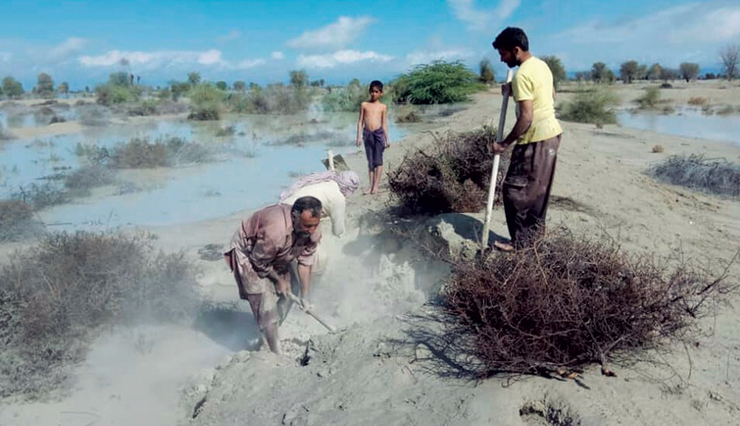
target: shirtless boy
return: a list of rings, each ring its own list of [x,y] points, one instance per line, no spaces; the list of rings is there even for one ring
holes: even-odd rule
[[[370,97],[370,102],[362,102],[360,112],[357,129],[357,137],[356,144],[359,148],[363,139],[365,147],[369,170],[370,194],[375,194],[378,192],[381,178],[383,161],[383,153],[385,149],[390,147],[388,135],[387,106],[380,102],[383,92],[383,85],[379,80],[375,80],[370,83],[369,91]]]

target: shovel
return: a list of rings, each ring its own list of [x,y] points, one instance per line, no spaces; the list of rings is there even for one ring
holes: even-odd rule
[[[335,328],[329,325],[317,315],[310,310],[303,309],[300,299],[291,292],[287,292],[287,296],[295,303],[307,314],[311,316],[331,332],[336,332]]]
[[[481,253],[484,253],[488,245],[488,241],[490,228],[490,224],[495,194],[496,184],[500,160],[500,155],[496,154],[493,161],[493,167],[490,182],[485,219],[481,241]],[[509,96],[505,96],[502,101],[502,105],[497,132],[496,142],[503,140],[503,134],[507,110]],[[510,68],[507,73],[506,82],[507,84],[511,82],[513,76],[513,72]]]

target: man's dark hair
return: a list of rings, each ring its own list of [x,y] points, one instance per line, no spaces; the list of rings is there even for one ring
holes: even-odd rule
[[[493,43],[493,49],[500,49],[511,52],[513,51],[515,47],[519,47],[523,51],[529,51],[529,44],[528,39],[525,33],[522,29],[514,27],[507,27],[497,36]]]
[[[322,204],[320,200],[314,197],[310,196],[305,196],[297,199],[294,203],[291,209],[291,213],[293,217],[297,219],[304,211],[308,210],[313,218],[321,216],[322,208]]]
[[[374,80],[370,83],[369,88],[371,91],[373,88],[377,88],[381,93],[383,90],[383,84],[381,81],[377,80]]]

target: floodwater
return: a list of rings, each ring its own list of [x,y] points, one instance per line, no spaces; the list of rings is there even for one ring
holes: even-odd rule
[[[0,147],[0,199],[32,184],[44,184],[49,176],[72,171],[82,165],[83,161],[75,155],[75,145],[80,144],[110,148],[134,137],[147,137],[152,142],[159,137],[176,136],[212,148],[216,154],[214,162],[178,166],[164,169],[119,170],[114,186],[94,190],[91,197],[74,199],[71,203],[51,207],[40,211],[39,216],[54,230],[109,230],[133,225],[148,226],[189,223],[211,219],[275,202],[283,188],[289,185],[296,175],[325,170],[321,162],[330,148],[336,154],[355,153],[356,115],[351,113],[329,113],[313,110],[301,116],[228,116],[218,122],[160,121],[142,125],[118,125],[99,128],[89,127],[81,133],[40,138],[11,140]],[[389,132],[392,141],[397,141],[407,134],[407,129],[390,123]],[[215,137],[217,130],[229,126],[235,127],[233,136]]]
[[[708,115],[703,113],[701,109],[695,108],[682,108],[671,114],[663,114],[656,112],[642,112],[633,113],[629,111],[622,111],[617,114],[618,121],[622,126],[692,138],[696,138],[735,143],[740,145],[740,116],[731,114],[727,115]]]

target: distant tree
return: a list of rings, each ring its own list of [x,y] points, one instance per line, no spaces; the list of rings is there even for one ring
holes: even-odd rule
[[[681,77],[688,83],[693,79],[695,79],[699,76],[700,68],[699,64],[695,63],[689,63],[685,62],[680,64],[679,68]]]
[[[361,87],[361,83],[359,79],[355,78],[348,83],[348,86],[353,87]]]
[[[668,68],[662,68],[661,71],[660,78],[665,82],[672,81],[676,79],[678,75],[678,73],[676,70]]]
[[[320,87],[324,87],[325,83],[325,81],[323,78],[319,80],[319,83]]]
[[[200,83],[201,79],[201,77],[200,73],[196,72],[189,72],[187,76],[189,84],[194,87],[195,86]]]
[[[294,70],[289,72],[290,78],[290,83],[293,87],[300,88],[307,86],[309,81],[308,76],[305,70]]]
[[[734,78],[739,76],[738,67],[740,60],[740,45],[735,44],[726,46],[720,51],[720,55],[723,65],[723,70],[727,79],[731,81]]]
[[[58,86],[57,91],[61,94],[67,94],[69,91],[69,86],[67,82],[63,82]]]
[[[598,83],[607,83],[612,84],[616,79],[616,77],[612,71],[605,66],[607,65],[602,62],[597,62],[592,65],[591,76],[594,81]]]
[[[313,87],[318,87],[320,86],[320,82],[317,80],[313,80],[315,81],[311,81],[310,86]]]
[[[549,67],[553,77],[554,88],[558,90],[560,82],[567,80],[566,79],[566,71],[561,61],[557,56],[552,55],[550,56],[544,56],[540,58],[547,63],[548,67]]]
[[[49,74],[45,73],[40,73],[38,76],[36,89],[37,93],[41,96],[50,98],[54,96],[54,83],[52,78]]]
[[[180,97],[187,93],[191,88],[190,82],[184,82],[172,81],[168,84],[170,84],[170,91],[172,95],[172,101],[178,101]]]
[[[660,79],[661,72],[662,70],[662,66],[657,63],[653,63],[655,64],[651,65],[647,72],[647,78],[650,80],[656,80]]]
[[[713,73],[710,72],[705,74],[705,79],[708,80],[712,80],[717,78],[717,75]]]
[[[495,84],[495,73],[491,63],[488,59],[482,59],[479,64],[479,80],[483,83],[489,85]]]
[[[246,83],[243,81],[235,81],[233,84],[233,89],[236,91],[244,91],[246,88]]]
[[[218,81],[215,85],[219,90],[223,90],[224,91],[228,89],[228,86],[226,82],[222,81]]]
[[[249,85],[249,89],[252,90],[259,90],[260,88],[259,84],[258,84],[254,82],[250,82]]]
[[[580,82],[584,81],[588,81],[592,79],[592,74],[591,72],[583,71],[578,71],[580,72],[576,72],[574,76],[574,80]]]
[[[620,69],[620,79],[626,84],[630,84],[635,78],[638,73],[639,69],[639,64],[635,61],[628,61],[621,64]]]
[[[10,76],[6,76],[2,82],[2,89],[5,95],[9,98],[17,98],[21,96],[24,92],[22,85],[19,81],[14,78]]]
[[[131,83],[128,73],[124,72],[118,72],[110,74],[108,83],[114,86],[130,87]]]

